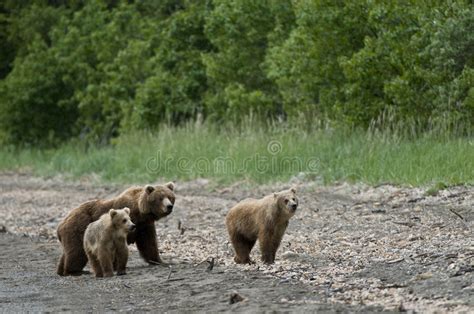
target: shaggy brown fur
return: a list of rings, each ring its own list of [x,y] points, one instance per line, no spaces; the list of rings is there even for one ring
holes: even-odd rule
[[[175,201],[175,196],[173,192],[175,185],[171,182],[164,185],[139,187],[131,187],[115,198],[107,200],[95,200],[84,203],[77,208],[72,210],[59,225],[57,231],[58,238],[63,246],[63,253],[58,264],[57,273],[62,276],[71,275],[80,275],[87,262],[87,257],[83,248],[83,238],[85,230],[90,223],[99,219],[99,217],[113,208],[119,209],[126,207],[130,208],[130,216],[132,221],[136,226],[136,230],[128,234],[127,239],[127,244],[136,243],[138,249],[143,259],[150,264],[158,263],[162,263],[158,250],[155,226],[154,222],[168,215],[172,212],[173,205]]]
[[[226,218],[226,224],[228,232],[236,254],[234,260],[237,263],[251,263],[249,254],[258,238],[260,248],[262,255],[262,262],[269,264],[274,263],[276,253],[288,224],[289,219],[294,215],[298,205],[298,200],[296,196],[296,191],[293,187],[292,189],[274,193],[261,199],[247,199],[239,203],[230,210]]]
[[[87,228],[84,235],[84,249],[96,277],[109,277],[113,276],[113,270],[117,270],[117,275],[122,275],[126,274],[126,266],[128,259],[128,249],[126,240],[128,232],[135,230],[135,225],[130,221],[130,208],[125,208],[121,210],[112,209],[107,213],[103,215],[96,221],[91,223]]]

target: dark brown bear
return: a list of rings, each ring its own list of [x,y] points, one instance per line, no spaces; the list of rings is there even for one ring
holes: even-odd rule
[[[87,257],[83,247],[83,239],[85,231],[89,224],[97,220],[111,209],[120,209],[126,207],[130,208],[130,217],[132,221],[136,226],[135,231],[128,233],[127,240],[128,245],[135,242],[142,258],[147,262],[151,264],[162,263],[158,249],[156,232],[154,222],[170,214],[172,211],[175,200],[174,190],[175,186],[171,181],[165,185],[138,187],[133,187],[126,190],[117,197],[109,200],[95,200],[84,203],[77,208],[73,209],[58,226],[57,235],[63,247],[63,253],[58,264],[57,273],[62,276],[73,275],[80,275],[87,262]]]
[[[295,214],[298,204],[295,187],[291,189],[272,194],[260,199],[247,199],[234,206],[228,213],[226,217],[226,225],[235,253],[234,261],[237,263],[251,263],[250,256],[250,252],[258,239],[260,248],[262,256],[262,261],[267,264],[272,264],[275,260],[276,252],[279,246],[290,219]]]

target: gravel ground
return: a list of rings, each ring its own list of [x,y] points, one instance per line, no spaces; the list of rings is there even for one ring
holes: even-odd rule
[[[0,245],[2,250],[0,272],[0,311],[51,311],[156,310],[173,312],[186,310],[207,311],[286,311],[377,312],[381,311],[474,312],[474,236],[474,187],[454,186],[431,196],[425,195],[426,189],[382,185],[377,187],[344,184],[327,187],[295,180],[300,200],[300,208],[290,223],[277,255],[276,263],[270,267],[260,263],[258,247],[252,252],[252,258],[258,262],[253,265],[235,265],[224,224],[225,213],[238,201],[247,197],[259,197],[290,186],[286,184],[249,187],[244,182],[227,187],[218,187],[203,179],[190,182],[177,182],[177,198],[174,213],[156,224],[163,260],[172,263],[171,268],[145,265],[138,256],[136,249],[132,246],[127,276],[98,280],[89,275],[62,278],[55,274],[55,264],[61,251],[55,235],[56,224],[73,208],[89,199],[113,197],[123,190],[124,186],[97,184],[91,178],[73,182],[58,177],[46,179],[18,173],[0,173]],[[214,269],[208,269],[213,258]]]

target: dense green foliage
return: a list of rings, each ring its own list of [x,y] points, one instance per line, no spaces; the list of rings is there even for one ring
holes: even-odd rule
[[[303,0],[299,1],[283,0],[252,1],[248,0],[173,0],[109,1],[45,0],[22,1],[6,0],[0,3],[0,143],[53,145],[70,138],[85,138],[101,144],[136,129],[154,130],[164,123],[180,124],[202,118],[210,121],[240,123],[243,117],[251,115],[262,121],[288,120],[306,126],[334,124],[382,128],[407,121],[423,131],[441,123],[450,128],[461,125],[470,133],[474,117],[474,8],[471,0],[443,1]]]

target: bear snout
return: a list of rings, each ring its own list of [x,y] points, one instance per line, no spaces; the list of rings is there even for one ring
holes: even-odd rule
[[[298,205],[296,203],[291,205],[290,204],[290,208],[293,212],[296,211]]]
[[[167,213],[171,213],[173,209],[173,204],[168,204],[166,207]]]
[[[136,225],[135,224],[131,224],[129,227],[129,231],[135,231],[136,229]]]

